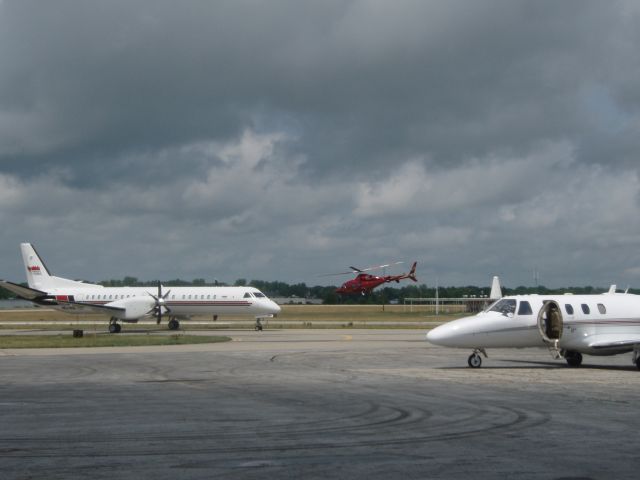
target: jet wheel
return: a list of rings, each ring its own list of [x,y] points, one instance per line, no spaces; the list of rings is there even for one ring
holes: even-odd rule
[[[636,359],[635,363],[638,369],[640,369],[640,356]]]
[[[472,353],[468,358],[468,363],[469,367],[474,368],[480,368],[482,363],[482,361],[481,356],[476,353]]]
[[[178,330],[179,326],[179,322],[177,320],[173,319],[168,322],[168,328],[171,330]]]
[[[121,325],[120,325],[117,323],[110,323],[109,326],[109,332],[112,333],[120,333],[121,329]]]
[[[569,352],[565,353],[565,359],[568,365],[572,367],[578,367],[581,365],[583,358],[581,353],[577,352]]]
[[[261,331],[263,330],[263,326],[261,325],[256,325],[255,327],[255,331]]]

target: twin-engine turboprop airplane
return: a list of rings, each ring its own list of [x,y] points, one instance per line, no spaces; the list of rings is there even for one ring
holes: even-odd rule
[[[262,330],[261,319],[274,316],[281,311],[280,307],[257,289],[249,287],[172,287],[164,291],[159,283],[157,289],[150,287],[106,287],[52,276],[46,266],[30,243],[21,243],[21,249],[29,287],[25,287],[8,281],[0,280],[0,286],[31,302],[72,313],[99,312],[110,316],[109,329],[111,333],[121,332],[120,322],[136,323],[143,317],[155,317],[159,325],[164,314],[169,317],[168,328],[174,330],[179,328],[178,318],[188,318],[192,315],[210,315],[241,314],[254,315],[256,319],[256,330]]]
[[[468,365],[473,368],[480,368],[482,361],[479,352],[486,356],[485,348],[509,348],[548,347],[555,358],[564,358],[569,366],[578,367],[582,362],[582,354],[602,356],[633,352],[633,362],[640,370],[640,296],[626,293],[616,293],[615,284],[607,293],[599,295],[523,295],[503,297],[479,314],[446,323],[428,332],[426,338],[431,343],[442,346],[461,348],[471,348],[473,352],[468,359]]]

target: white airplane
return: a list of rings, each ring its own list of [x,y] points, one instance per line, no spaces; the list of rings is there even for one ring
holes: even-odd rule
[[[640,296],[627,293],[617,293],[613,284],[608,292],[600,295],[521,295],[504,297],[494,303],[481,313],[449,322],[429,331],[426,336],[427,341],[436,345],[459,348],[469,348],[474,350],[468,359],[468,366],[478,368],[482,363],[481,353],[487,357],[485,348],[512,348],[547,347],[555,358],[564,358],[569,366],[577,367],[581,365],[583,354],[604,356],[633,352],[633,362],[640,370]]]
[[[281,311],[280,307],[257,289],[252,287],[172,287],[164,292],[159,282],[157,289],[150,287],[105,287],[100,285],[81,282],[53,276],[30,243],[21,243],[21,250],[29,287],[2,280],[0,286],[31,302],[71,313],[99,312],[110,316],[109,333],[117,333],[121,331],[121,322],[135,323],[146,317],[155,317],[159,325],[163,315],[169,316],[168,329],[175,330],[179,328],[178,318],[188,318],[192,315],[213,315],[214,319],[219,315],[230,314],[247,314],[256,316],[256,330],[262,330],[262,319],[272,317]]]

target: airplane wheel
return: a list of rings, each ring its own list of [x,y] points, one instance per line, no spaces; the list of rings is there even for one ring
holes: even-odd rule
[[[116,323],[110,323],[109,326],[109,333],[119,333],[120,329],[120,325],[119,325]]]
[[[640,357],[638,357],[635,362],[636,365],[639,370],[640,368]]]
[[[116,332],[114,333],[120,333],[122,329],[122,325],[118,324],[116,324]]]
[[[255,327],[255,331],[262,331],[263,329],[262,325],[256,325]]]
[[[482,361],[481,356],[476,353],[472,353],[468,358],[468,363],[469,367],[474,368],[480,368],[482,363]]]
[[[177,330],[179,327],[179,323],[177,320],[173,319],[168,322],[168,328],[171,330]]]
[[[578,367],[581,365],[583,358],[581,353],[577,352],[569,352],[565,353],[565,359],[568,365],[572,367]]]

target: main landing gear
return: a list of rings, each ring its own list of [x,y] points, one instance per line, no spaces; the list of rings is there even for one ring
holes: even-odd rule
[[[263,330],[262,319],[259,317],[256,318],[255,331],[261,331]]]
[[[468,357],[468,366],[472,368],[480,368],[482,364],[482,359],[479,353],[483,354],[485,358],[489,358],[488,357],[484,348],[476,348],[478,349],[474,349],[473,353]]]
[[[109,333],[120,333],[122,328],[120,324],[117,323],[117,319],[115,317],[111,317],[109,323]]]
[[[633,358],[632,360],[638,369],[640,369],[640,347],[638,346],[637,345],[634,349]]]
[[[168,328],[171,330],[178,330],[180,325],[178,320],[175,318],[171,318],[168,323]]]
[[[578,367],[581,365],[583,358],[582,354],[580,352],[572,351],[564,351],[563,356],[567,363],[570,367]]]

